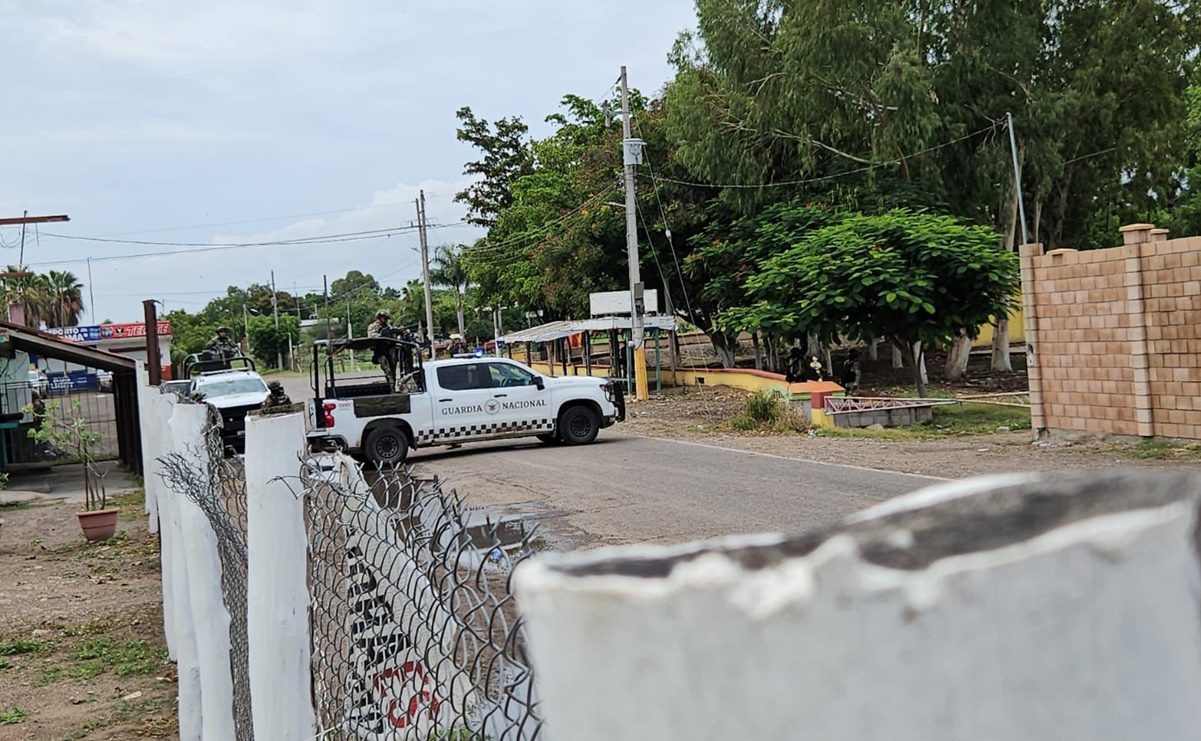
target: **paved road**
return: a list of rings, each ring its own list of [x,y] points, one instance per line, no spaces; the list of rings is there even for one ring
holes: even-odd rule
[[[584,447],[548,446],[535,443],[470,445],[453,451],[441,447],[415,453],[411,460],[421,470],[437,474],[468,497],[468,503],[537,517],[558,547],[570,547],[637,542],[671,543],[732,534],[768,532],[795,532],[831,523],[856,510],[939,482],[935,479],[763,455],[688,443],[604,432],[596,444]]]
[[[542,531],[561,548],[636,542],[670,543],[739,533],[794,532],[832,523],[851,512],[937,482],[929,478],[777,457],[696,444],[628,435],[606,430],[594,445],[582,447],[548,446],[535,442],[479,444],[452,450],[442,447],[414,452],[410,460],[421,470],[436,474],[467,496],[469,505],[484,505],[497,512],[525,515],[539,519]],[[284,377],[285,389],[297,401],[309,393],[306,378]]]

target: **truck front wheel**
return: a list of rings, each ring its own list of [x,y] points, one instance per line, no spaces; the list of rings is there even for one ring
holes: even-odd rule
[[[367,436],[364,446],[364,453],[368,460],[376,465],[387,466],[395,466],[405,463],[409,450],[409,444],[405,433],[397,427],[378,427]]]
[[[573,406],[563,412],[559,422],[559,435],[562,441],[570,445],[580,445],[589,444],[595,441],[600,429],[600,420],[596,412],[586,406]]]

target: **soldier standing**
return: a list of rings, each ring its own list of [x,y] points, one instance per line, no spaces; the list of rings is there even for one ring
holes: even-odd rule
[[[375,347],[372,362],[378,364],[383,371],[389,386],[389,391],[394,391],[396,387],[396,365],[395,348],[389,343],[379,342]],[[376,316],[376,320],[367,327],[368,338],[388,338],[396,336],[396,330],[389,325],[391,314],[387,309],[381,309]]]
[[[225,326],[220,326],[217,330],[216,336],[209,341],[205,347],[206,350],[218,352],[222,360],[226,360],[238,354],[238,348],[236,344],[229,336],[229,329]]]

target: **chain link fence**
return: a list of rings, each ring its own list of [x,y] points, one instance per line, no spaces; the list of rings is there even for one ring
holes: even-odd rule
[[[522,741],[538,738],[541,727],[521,623],[508,582],[514,566],[531,552],[529,533],[497,521],[478,520],[455,492],[445,492],[439,479],[416,479],[408,469],[362,469],[340,455],[332,468],[310,460],[302,475],[310,546],[310,590],[312,598],[313,678],[319,729],[330,739],[492,739],[496,741]]]
[[[251,741],[253,737],[251,694],[249,678],[249,655],[247,609],[247,572],[248,568],[246,483],[242,463],[238,458],[225,456],[217,412],[211,409],[203,447],[189,450],[186,454],[171,454],[162,459],[162,476],[167,486],[196,504],[205,515],[215,535],[221,567],[221,591],[230,619],[231,674],[233,683],[233,715],[238,741]]]
[[[364,469],[348,457],[321,455],[300,459],[291,473],[280,472],[303,505],[308,543],[312,692],[319,739],[352,741],[383,739],[534,741],[542,729],[521,620],[509,586],[514,566],[531,553],[532,531],[470,509],[454,491],[446,491],[438,479],[418,477],[409,468]],[[234,721],[238,739],[253,739],[247,620],[247,489],[241,460],[225,457],[216,415],[210,415],[204,445],[160,459],[165,485],[195,503],[204,512],[216,538],[224,603],[229,612]]]

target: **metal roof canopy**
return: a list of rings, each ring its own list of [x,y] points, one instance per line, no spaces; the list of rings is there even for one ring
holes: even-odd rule
[[[77,344],[46,333],[0,320],[0,332],[6,336],[17,349],[32,353],[42,357],[48,357],[116,373],[133,373],[136,368],[136,361],[126,356]]]
[[[137,378],[136,373],[137,363],[134,359],[106,351],[83,346],[21,325],[0,320],[0,332],[16,349],[46,357],[113,372],[114,409],[120,461],[135,473],[142,474],[142,451],[139,418]]]
[[[535,327],[510,333],[499,338],[502,343],[509,344],[532,342],[549,342],[587,332],[607,332],[613,330],[632,330],[632,323],[630,317],[620,317],[616,316],[581,320],[569,320],[548,323]],[[671,315],[651,315],[643,318],[645,328],[672,331],[676,331],[676,319]]]

